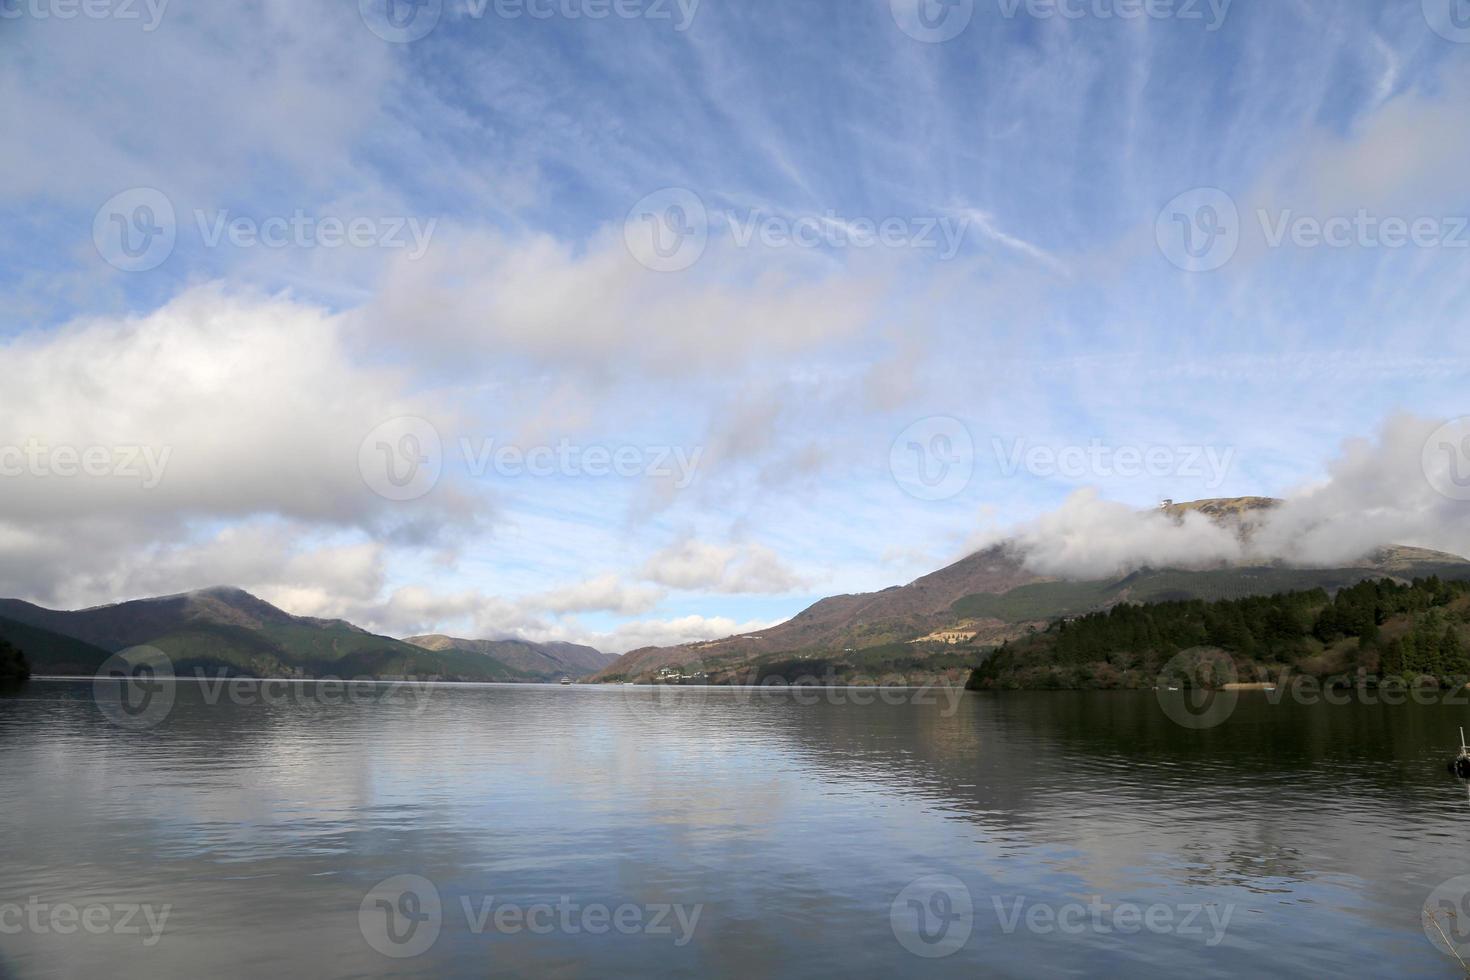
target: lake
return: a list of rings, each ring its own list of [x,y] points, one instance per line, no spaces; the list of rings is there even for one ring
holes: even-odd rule
[[[1224,723],[1204,729],[1177,724],[1152,693],[810,692],[573,686],[259,685],[168,684],[166,710],[127,715],[85,681],[37,681],[0,699],[0,976],[744,976],[1118,974],[1161,977],[1260,974],[1457,977],[1464,973],[1427,938],[1421,912],[1430,896],[1463,904],[1467,855],[1470,795],[1444,768],[1470,707],[1294,704],[1245,693]],[[1462,922],[1449,939],[1470,948],[1470,922]]]

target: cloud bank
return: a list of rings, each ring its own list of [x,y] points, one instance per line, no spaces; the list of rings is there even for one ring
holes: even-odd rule
[[[1433,420],[1400,413],[1387,419],[1375,437],[1350,439],[1328,465],[1326,478],[1288,493],[1279,508],[1251,513],[1249,534],[1242,535],[1237,527],[1218,524],[1203,514],[1189,511],[1180,519],[1158,510],[1145,510],[1101,499],[1095,489],[1077,491],[1059,508],[1002,536],[1024,555],[1027,567],[1042,575],[1093,580],[1149,567],[1207,568],[1236,563],[1278,563],[1301,567],[1350,566],[1389,546],[1410,546],[1470,556],[1470,423],[1470,419]]]

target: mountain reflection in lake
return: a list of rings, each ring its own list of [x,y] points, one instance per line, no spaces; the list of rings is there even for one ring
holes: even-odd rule
[[[273,698],[211,698],[195,683],[179,683],[170,713],[155,727],[134,732],[108,722],[87,683],[40,681],[0,698],[0,975],[91,975],[718,976],[1107,974],[1220,976],[1250,974],[1460,976],[1454,961],[1426,938],[1420,911],[1438,885],[1466,871],[1467,787],[1444,770],[1466,707],[1278,705],[1249,694],[1221,727],[1191,731],[1169,720],[1152,694],[1072,693],[976,695],[920,703],[691,688],[444,686],[399,697],[320,697],[309,684]]]

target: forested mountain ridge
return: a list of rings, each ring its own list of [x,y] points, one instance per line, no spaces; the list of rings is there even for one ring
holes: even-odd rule
[[[1388,677],[1443,686],[1462,686],[1470,680],[1470,583],[1429,578],[1406,584],[1392,579],[1365,581],[1329,594],[1322,589],[1212,602],[1197,600],[1116,606],[1109,611],[1056,621],[1045,631],[995,650],[975,669],[969,685],[974,689],[1064,688],[1139,688],[1155,686],[1170,660],[1189,650],[1219,650],[1229,654],[1241,682],[1274,682],[1287,675]],[[1179,682],[1209,685],[1220,677],[1179,676]]]

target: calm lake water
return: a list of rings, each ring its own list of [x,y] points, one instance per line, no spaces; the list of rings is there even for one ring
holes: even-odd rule
[[[1253,693],[1218,727],[1194,731],[1171,722],[1152,694],[1042,693],[877,700],[694,689],[487,686],[337,689],[217,690],[179,682],[171,709],[152,728],[120,728],[98,707],[88,682],[39,681],[0,698],[0,976],[823,976],[1250,975],[1463,976],[1426,937],[1420,911],[1438,885],[1470,870],[1470,796],[1444,765],[1470,707],[1273,704]]]

